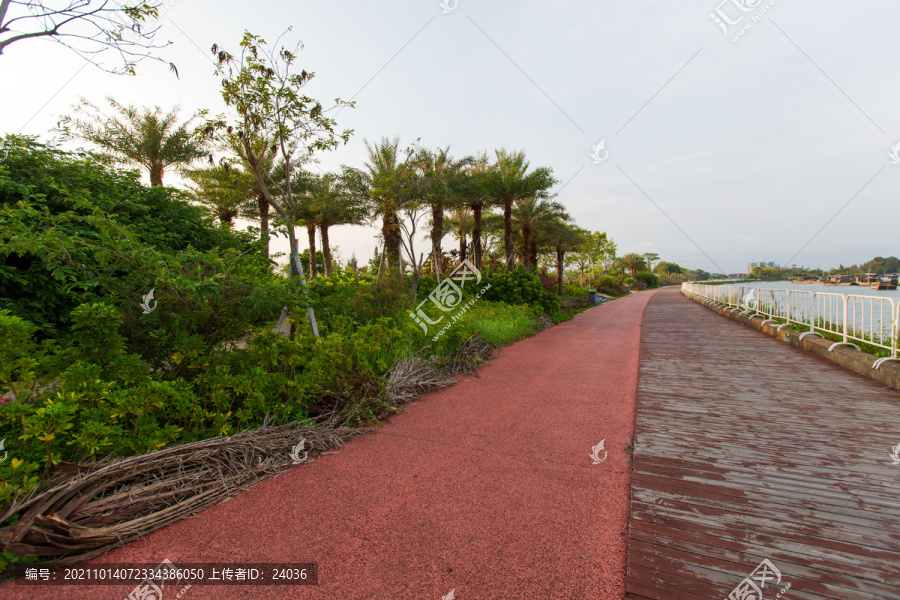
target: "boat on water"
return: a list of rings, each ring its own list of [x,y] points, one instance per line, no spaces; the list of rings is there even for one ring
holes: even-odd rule
[[[878,278],[878,280],[870,283],[870,287],[873,289],[882,290],[896,290],[898,286],[898,276],[883,276]]]
[[[818,280],[814,278],[808,278],[806,279],[798,279],[790,280],[791,283],[798,284],[811,284],[818,283]]]
[[[827,278],[822,283],[825,285],[854,286],[859,285],[854,277],[849,275],[836,275]]]

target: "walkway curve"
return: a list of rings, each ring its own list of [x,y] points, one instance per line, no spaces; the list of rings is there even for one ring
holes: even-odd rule
[[[442,599],[455,589],[455,600],[493,599],[620,600],[624,594],[630,479],[630,444],[633,437],[642,312],[653,292],[644,292],[598,306],[565,323],[503,349],[474,376],[411,405],[375,435],[354,439],[340,452],[294,468],[192,518],[177,523],[93,561],[105,563],[139,562],[155,565],[167,558],[175,564],[207,562],[316,562],[319,566],[319,586],[194,586],[181,597],[185,600],[229,599]],[[29,587],[10,585],[0,589],[0,596],[12,599],[125,599],[133,586]],[[607,459],[594,465],[588,454],[604,439]]]

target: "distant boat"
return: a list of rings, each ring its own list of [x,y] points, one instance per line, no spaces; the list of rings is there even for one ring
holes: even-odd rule
[[[824,285],[856,286],[859,285],[855,279],[855,278],[849,275],[836,275],[830,277],[824,281]]]
[[[876,281],[870,283],[870,287],[873,289],[882,290],[896,290],[898,286],[898,276],[882,276]]]

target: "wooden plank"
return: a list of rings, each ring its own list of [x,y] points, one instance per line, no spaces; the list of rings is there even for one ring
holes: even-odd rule
[[[653,295],[644,313],[633,463],[631,519],[626,590],[633,598],[690,600],[723,598],[766,557],[782,566],[784,580],[792,583],[787,598],[859,600],[900,598],[900,467],[891,467],[888,455],[900,428],[900,404],[897,392],[723,317],[683,297],[677,289],[664,289]]]

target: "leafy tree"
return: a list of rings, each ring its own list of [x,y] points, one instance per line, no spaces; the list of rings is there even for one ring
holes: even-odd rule
[[[236,137],[241,144],[247,167],[256,179],[260,193],[286,224],[291,256],[299,252],[295,229],[303,197],[293,191],[294,170],[316,151],[333,149],[350,138],[352,130],[335,133],[336,121],[327,116],[321,102],[301,93],[315,74],[302,70],[296,73],[299,44],[291,51],[282,45],[279,50],[270,50],[264,39],[245,31],[240,45],[242,54],[236,57],[214,45],[212,49],[217,61],[216,74],[222,77],[222,93],[225,103],[237,113],[235,121],[229,125],[224,117],[207,124],[207,133]],[[277,182],[267,167],[276,156],[283,170],[284,178]],[[353,104],[336,99],[336,106],[351,106]],[[272,146],[260,146],[260,140],[272,140]]]
[[[108,0],[66,0],[51,2],[44,0],[1,0],[0,5],[0,56],[11,44],[27,40],[49,39],[63,45],[95,65],[109,72],[135,74],[135,64],[148,57],[159,61],[150,52],[163,46],[154,44],[153,39],[158,29],[153,23],[159,16],[161,2],[141,1],[133,5],[124,6]],[[117,55],[122,65],[117,67],[106,67],[99,61],[102,55],[110,52]]]
[[[204,113],[198,113],[186,122],[177,124],[178,107],[167,113],[157,106],[153,111],[122,105],[109,96],[106,101],[117,114],[113,116],[106,115],[96,106],[82,98],[75,109],[76,116],[64,116],[60,122],[60,130],[65,138],[76,138],[96,144],[112,161],[143,167],[149,171],[151,186],[162,186],[165,170],[172,167],[185,168],[198,159],[207,156],[206,142],[197,132],[190,129],[191,122]]]

